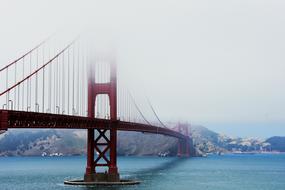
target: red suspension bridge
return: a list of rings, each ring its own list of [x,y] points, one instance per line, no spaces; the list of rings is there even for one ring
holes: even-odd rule
[[[190,139],[187,127],[180,125],[174,128],[168,128],[159,118],[149,101],[147,101],[150,108],[149,114],[153,115],[154,120],[149,120],[144,114],[129,91],[125,89],[117,75],[117,69],[114,57],[109,55],[103,55],[97,56],[88,48],[83,40],[76,39],[67,45],[60,48],[49,47],[54,44],[51,39],[47,39],[25,54],[0,70],[0,103],[2,103],[2,108],[0,111],[0,130],[5,131],[9,129],[20,128],[55,128],[78,129],[87,129],[87,164],[84,178],[84,182],[103,181],[116,182],[120,181],[117,163],[117,156],[116,152],[117,142],[117,131],[134,131],[166,135],[177,138],[178,140],[178,156],[190,156]],[[107,173],[99,173],[101,167],[108,169]]]

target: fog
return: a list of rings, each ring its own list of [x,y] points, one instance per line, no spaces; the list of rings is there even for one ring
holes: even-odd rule
[[[106,49],[115,50],[120,73],[126,79],[132,91],[139,93],[143,92],[150,100],[163,121],[179,121],[202,125],[219,132],[235,136],[254,136],[267,137],[273,135],[285,135],[285,90],[284,86],[285,80],[285,53],[285,24],[285,2],[281,0],[201,0],[197,1],[189,0],[178,0],[136,1],[132,0],[110,1],[91,1],[51,0],[47,1],[33,0],[1,1],[0,12],[0,63],[1,67],[15,59],[51,34],[61,32],[67,38],[78,33],[92,33],[97,46]]]

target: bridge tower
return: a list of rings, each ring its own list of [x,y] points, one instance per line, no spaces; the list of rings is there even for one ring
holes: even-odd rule
[[[106,83],[97,83],[95,80],[94,67],[93,69],[91,65],[89,69],[88,84],[88,117],[93,118],[95,117],[95,106],[97,96],[103,94],[108,95],[109,99],[111,124],[105,124],[105,126],[96,126],[100,129],[88,129],[87,134],[87,163],[86,172],[84,177],[84,181],[87,182],[105,181],[110,182],[116,182],[120,181],[117,165],[117,155],[116,151],[117,143],[117,75],[116,66],[114,62],[112,62],[110,68],[110,81]],[[107,167],[108,171],[103,172],[99,173],[96,169],[100,167]],[[95,131],[98,135],[95,139]],[[97,155],[95,159],[95,155],[94,157],[95,150]]]
[[[183,139],[178,139],[178,147],[177,156],[180,157],[189,157],[190,155],[190,140],[188,128],[188,125],[182,124],[179,123],[177,127],[178,132],[179,132],[185,135],[185,138]]]

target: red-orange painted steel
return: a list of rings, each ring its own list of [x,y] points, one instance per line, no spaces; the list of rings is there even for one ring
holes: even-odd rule
[[[187,136],[184,135],[179,132],[166,128],[159,127],[138,123],[119,121],[121,120],[114,121],[103,119],[76,116],[53,114],[33,112],[18,111],[6,110],[0,110],[0,115],[1,121],[0,130],[6,130],[10,128],[34,128],[41,129],[47,128],[70,129],[110,129],[111,123],[113,123],[117,126],[117,130],[124,131],[130,131],[150,133],[156,134],[160,134],[173,137],[180,139],[186,139]]]
[[[0,111],[0,130],[7,130],[8,128],[8,111],[2,110],[4,111]]]
[[[87,163],[85,176],[90,176],[94,174],[95,173],[94,158],[94,129],[91,128],[87,130]],[[94,119],[94,112],[95,106],[94,95],[93,84],[92,80],[94,79],[93,74],[93,70],[90,70],[91,73],[89,74],[88,85],[88,118],[93,119]]]
[[[107,94],[109,98],[110,106],[110,122],[103,125],[104,130],[96,129],[99,133],[99,135],[94,142],[94,133],[94,129],[88,130],[88,137],[91,136],[93,139],[88,138],[88,144],[87,166],[86,175],[88,175],[96,172],[97,167],[102,167],[108,166],[108,173],[118,175],[117,160],[117,125],[117,86],[116,69],[115,64],[111,64],[110,78],[110,82],[106,83],[99,83],[95,81],[95,77],[94,75],[93,68],[89,68],[90,72],[88,84],[88,108],[89,118],[94,118],[94,114],[96,105],[96,99],[99,94]],[[98,154],[98,155],[94,162],[94,148]],[[109,135],[109,140],[105,134],[108,129]],[[101,141],[103,141],[107,144],[103,146],[102,145]],[[100,160],[102,161],[105,163],[100,163]],[[109,160],[108,157],[108,150],[109,152]],[[88,169],[92,167],[91,171]],[[91,165],[91,159],[93,163]]]
[[[0,124],[1,130],[6,130],[10,128],[44,128],[75,129],[110,129],[111,123],[113,123],[117,126],[117,130],[124,131],[132,131],[150,133],[156,134],[160,134],[173,137],[180,139],[186,139],[187,136],[184,135],[179,132],[166,128],[159,127],[138,123],[126,122],[118,120],[117,121],[113,121],[105,119],[101,119],[85,117],[65,115],[53,114],[33,112],[17,111],[7,110],[0,110],[1,126]]]
[[[188,131],[188,127],[189,126],[185,125],[178,124],[174,130],[177,130],[179,133],[184,134],[184,138],[179,139],[178,142],[178,147],[177,156],[179,157],[184,156],[189,157],[190,155],[190,139]]]

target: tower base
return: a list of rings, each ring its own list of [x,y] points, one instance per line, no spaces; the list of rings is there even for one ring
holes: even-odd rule
[[[117,174],[103,173],[95,173],[93,174],[85,174],[84,177],[84,182],[120,182],[120,177],[118,173]]]
[[[72,185],[89,186],[112,186],[131,185],[135,185],[140,184],[140,181],[130,180],[120,180],[115,182],[107,181],[90,181],[88,182],[84,180],[68,180],[63,182],[65,183],[63,184],[68,185]]]
[[[93,173],[95,174],[90,174],[84,175],[84,180],[70,180],[64,181],[64,184],[69,185],[80,185],[93,186],[97,186],[101,185],[103,186],[122,185],[133,185],[140,184],[140,181],[130,180],[120,180],[120,178],[119,174],[100,173]]]

